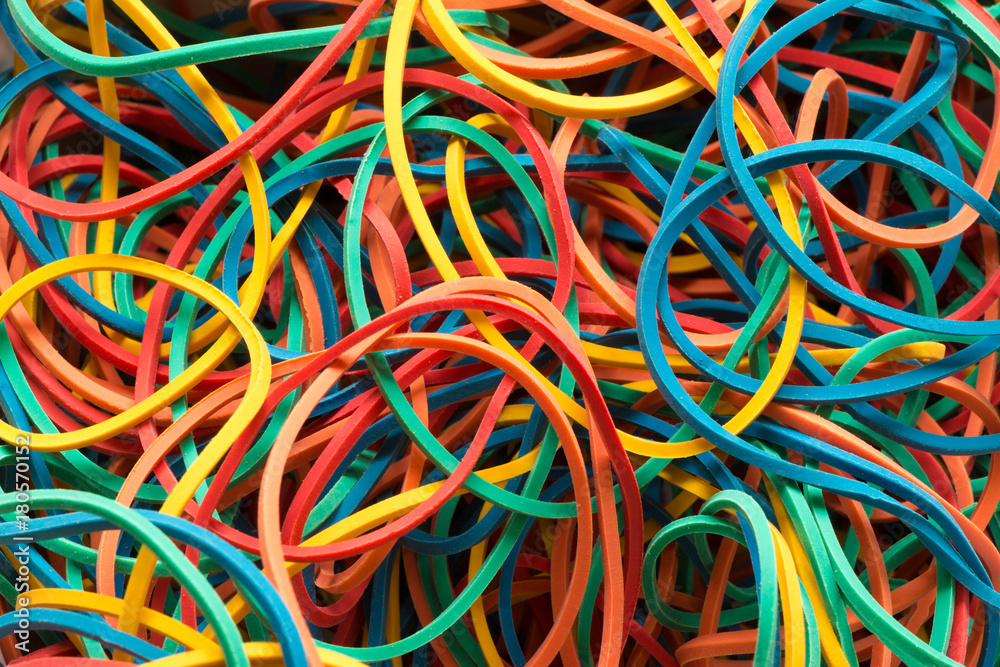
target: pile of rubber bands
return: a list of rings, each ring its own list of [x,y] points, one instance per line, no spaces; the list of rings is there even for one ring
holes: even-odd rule
[[[1000,9],[962,0],[148,0],[0,0],[0,26],[15,56],[0,88],[0,665],[69,667],[145,663],[159,666],[634,667],[993,665],[1000,663],[1000,235]]]

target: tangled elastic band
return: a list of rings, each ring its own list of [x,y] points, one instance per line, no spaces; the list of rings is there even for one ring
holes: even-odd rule
[[[15,56],[0,89],[0,665],[31,667],[163,666],[430,667],[803,667],[992,666],[1000,664],[1000,189],[1000,9],[964,0],[234,0],[2,0],[0,26]]]

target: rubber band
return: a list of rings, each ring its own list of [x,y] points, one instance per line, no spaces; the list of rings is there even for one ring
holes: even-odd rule
[[[994,665],[1000,648],[999,460],[1000,228],[1000,32],[996,11],[965,0],[692,1],[478,0],[150,3],[139,0],[10,0],[0,5],[0,24],[16,57],[0,84],[0,662],[24,666],[120,664],[446,667],[665,665]]]

